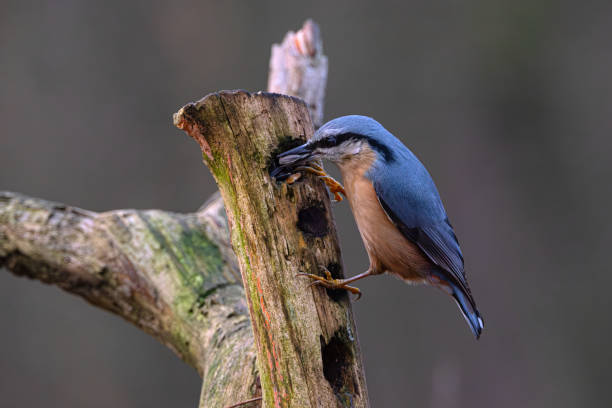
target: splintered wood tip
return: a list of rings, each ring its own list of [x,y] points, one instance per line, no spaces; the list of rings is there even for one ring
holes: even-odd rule
[[[322,52],[322,45],[319,27],[317,23],[310,19],[307,19],[301,28],[298,32],[289,34],[293,34],[291,40],[297,53],[306,57],[314,57]]]
[[[174,126],[182,130],[185,130],[186,126],[186,122],[184,116],[184,108],[181,108],[179,111],[173,114],[173,122]]]
[[[203,152],[209,160],[213,160],[213,157],[211,149],[207,141],[197,125],[193,120],[186,115],[186,109],[193,108],[197,109],[200,103],[206,99],[206,97],[196,104],[189,104],[183,107],[177,112],[173,114],[173,124],[178,128],[186,132],[191,137],[198,142]]]

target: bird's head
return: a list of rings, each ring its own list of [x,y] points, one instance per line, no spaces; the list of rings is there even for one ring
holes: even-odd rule
[[[359,160],[366,154],[376,153],[378,159],[389,162],[395,159],[393,149],[397,139],[375,120],[365,116],[351,115],[337,118],[324,124],[307,143],[285,152],[277,156],[280,166],[286,168],[302,164],[316,159],[327,159],[339,165],[355,160]]]

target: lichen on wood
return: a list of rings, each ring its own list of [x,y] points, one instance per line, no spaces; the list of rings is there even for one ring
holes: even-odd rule
[[[97,213],[4,191],[0,196],[0,264],[16,274],[56,285],[67,291],[82,297],[92,304],[117,314],[158,339],[199,372],[203,379],[202,399],[212,406],[220,406],[237,398],[246,399],[259,392],[254,349],[244,294],[233,253],[229,247],[226,221],[222,205],[215,199],[195,214],[179,214],[153,210],[146,211],[124,210]]]
[[[295,276],[301,272],[318,273],[321,265],[341,265],[339,247],[328,196],[323,184],[312,176],[291,186],[276,182],[268,174],[280,143],[300,143],[313,135],[313,128],[306,105],[298,99],[283,95],[267,93],[250,94],[244,91],[224,91],[208,95],[198,102],[186,105],[174,116],[175,124],[196,140],[204,152],[203,158],[216,180],[225,203],[233,246],[242,275],[258,351],[258,364],[265,406],[284,407],[364,407],[368,405],[363,368],[348,296],[330,298],[324,288],[308,288],[308,282]],[[308,229],[317,233],[308,233],[298,227],[300,211],[317,208],[319,218],[310,216]],[[343,362],[333,369],[324,365]]]

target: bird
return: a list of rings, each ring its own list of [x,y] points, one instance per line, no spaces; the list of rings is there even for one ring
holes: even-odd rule
[[[331,120],[318,129],[312,138],[303,144],[277,155],[278,165],[271,174],[278,179],[303,171],[314,173],[323,179],[338,200],[340,191],[347,197],[366,250],[370,264],[366,272],[344,279],[333,279],[331,273],[323,268],[325,277],[314,274],[298,274],[312,279],[312,284],[334,289],[344,289],[361,296],[360,289],[347,285],[369,276],[387,273],[397,276],[408,283],[429,285],[442,290],[454,298],[477,340],[483,331],[483,320],[478,310],[466,278],[463,256],[456,235],[448,217],[433,179],[418,158],[397,138],[373,118],[359,115],[348,115]],[[341,173],[344,188],[326,173],[318,164],[322,158],[337,165]],[[288,177],[293,182],[299,177]]]

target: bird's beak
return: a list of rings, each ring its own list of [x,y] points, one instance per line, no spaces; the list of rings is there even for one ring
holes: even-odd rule
[[[287,151],[278,155],[277,158],[280,166],[289,166],[304,161],[308,160],[311,156],[313,152],[311,146],[307,143]]]
[[[307,143],[282,153],[276,156],[278,162],[278,166],[272,170],[271,175],[273,177],[280,181],[286,179],[292,172],[292,168],[298,164],[306,162],[312,157],[313,151],[312,147]]]

